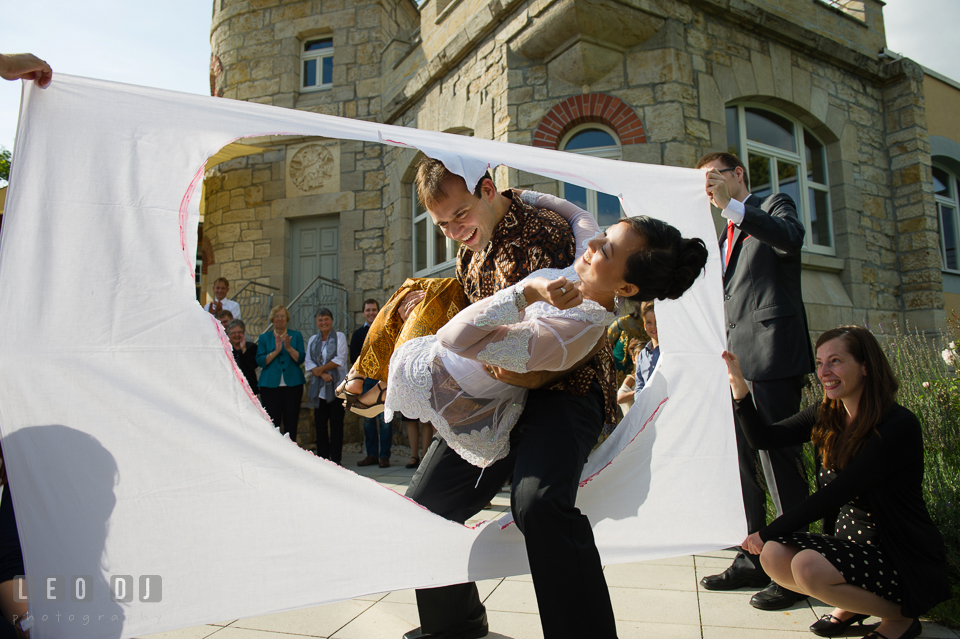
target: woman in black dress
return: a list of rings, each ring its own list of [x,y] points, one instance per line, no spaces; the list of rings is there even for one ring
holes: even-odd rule
[[[232,348],[232,352],[237,365],[247,381],[253,394],[257,394],[259,391],[256,371],[258,367],[256,359],[257,347],[255,343],[246,341],[245,332],[245,325],[242,320],[234,319],[228,323],[226,329]]]
[[[759,555],[764,569],[780,586],[820,599],[837,608],[810,628],[822,637],[840,634],[853,623],[869,616],[881,617],[881,625],[866,637],[878,639],[913,639],[923,630],[917,617],[949,597],[944,544],[922,498],[923,454],[921,427],[914,414],[894,401],[899,384],[875,337],[863,327],[845,326],[825,332],[816,343],[817,375],[824,388],[824,401],[772,426],[764,424],[752,403],[735,354],[725,353],[736,410],[747,439],[755,449],[770,449],[812,441],[817,453],[819,489],[806,500],[742,542],[744,550]],[[824,530],[834,535],[795,533],[817,519],[824,519]]]

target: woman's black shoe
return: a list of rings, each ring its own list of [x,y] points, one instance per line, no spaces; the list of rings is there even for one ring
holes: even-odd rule
[[[873,631],[862,639],[916,639],[922,632],[922,625],[918,619],[914,619],[909,628],[897,638],[889,638],[877,631]]]
[[[856,614],[846,620],[841,620],[829,613],[822,616],[817,622],[810,626],[810,630],[815,634],[822,637],[833,637],[841,634],[854,623],[858,623],[862,626],[864,621],[870,615],[860,614]]]

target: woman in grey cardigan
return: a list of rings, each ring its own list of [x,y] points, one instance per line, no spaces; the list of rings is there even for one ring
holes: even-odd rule
[[[340,465],[342,457],[343,429],[345,410],[342,401],[336,398],[335,389],[345,375],[348,362],[348,344],[344,333],[333,331],[333,314],[328,308],[321,308],[316,311],[315,318],[318,332],[310,337],[307,345],[305,368],[309,379],[308,400],[314,408],[314,421],[316,436],[317,455]]]

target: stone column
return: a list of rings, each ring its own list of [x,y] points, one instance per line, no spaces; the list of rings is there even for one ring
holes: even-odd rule
[[[886,145],[890,162],[893,209],[896,226],[897,252],[901,278],[900,295],[904,318],[912,328],[928,331],[942,327],[945,320],[937,212],[932,186],[932,167],[924,106],[923,69],[911,60],[903,59],[892,64],[890,69],[892,81],[883,88]]]

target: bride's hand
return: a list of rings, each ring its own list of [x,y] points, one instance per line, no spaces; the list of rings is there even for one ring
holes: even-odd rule
[[[524,296],[529,304],[539,301],[545,302],[554,306],[559,309],[566,309],[574,307],[582,303],[583,299],[577,283],[573,283],[563,277],[551,281],[541,276],[528,281],[524,287]]]
[[[400,317],[401,321],[405,321],[416,306],[418,304],[426,297],[426,291],[414,291],[407,294],[402,301],[398,308],[398,313]]]

